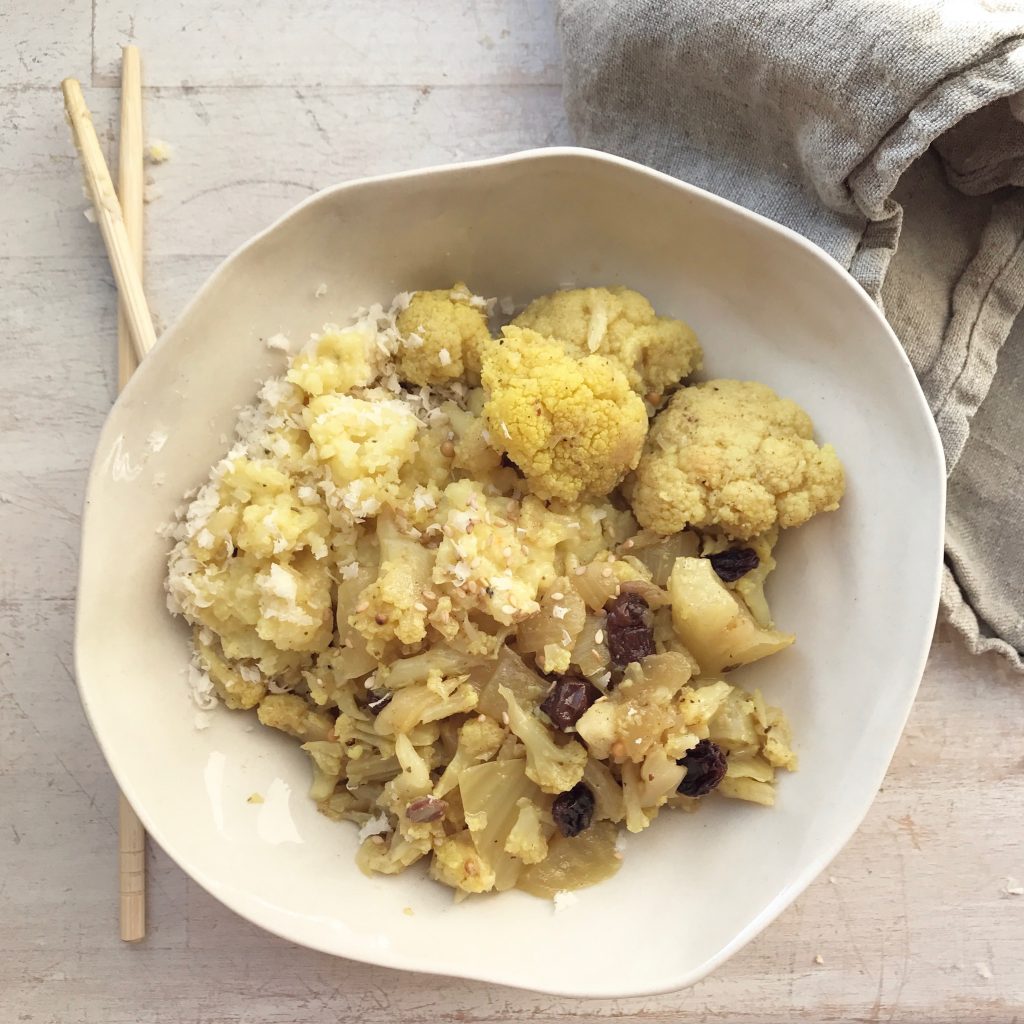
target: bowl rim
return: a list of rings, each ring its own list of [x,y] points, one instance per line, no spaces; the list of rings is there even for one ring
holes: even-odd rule
[[[621,983],[594,994],[575,987],[515,980],[496,970],[460,970],[458,964],[426,964],[392,949],[363,948],[351,938],[324,942],[260,918],[246,899],[204,874],[138,802],[132,779],[121,775],[98,725],[81,667],[83,642],[80,609],[87,562],[84,543],[80,552],[75,607],[74,643],[77,690],[90,726],[114,779],[153,839],[185,873],[212,896],[242,918],[280,938],[323,953],[392,969],[465,979],[571,998],[627,998],[662,994],[687,988],[706,977],[765,929],[806,890],[851,839],[871,808],[897,747],[871,774],[873,783],[847,816],[847,823],[807,861],[789,886],[777,893],[749,923],[698,966],[680,972],[654,985],[632,986],[625,971]],[[945,461],[937,428],[906,351],[877,306],[837,260],[810,240],[782,224],[685,181],[620,156],[574,145],[523,150],[500,156],[363,177],[325,187],[301,200],[237,247],[221,261],[159,338],[153,352],[173,336],[181,323],[241,257],[306,208],[362,186],[471,173],[484,168],[521,163],[560,162],[611,165],[672,187],[698,201],[718,207],[792,243],[828,268],[858,294],[858,299],[894,348],[908,384],[906,399],[923,419],[930,449],[921,456],[935,464],[939,499],[934,510],[935,566],[927,602],[933,624],[937,619],[942,579],[946,484]],[[115,409],[140,386],[138,372],[127,383],[104,422],[87,478],[82,515],[83,538],[92,517],[92,496],[103,464],[101,443]],[[923,676],[934,633],[922,631],[912,684],[907,687],[899,710],[899,733],[901,737]]]

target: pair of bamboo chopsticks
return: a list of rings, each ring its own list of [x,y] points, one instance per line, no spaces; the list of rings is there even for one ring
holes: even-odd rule
[[[116,193],[78,80],[68,78],[61,83],[66,109],[85,174],[85,178],[119,292],[118,333],[118,389],[122,389],[141,360],[157,340],[142,285],[144,160],[140,55],[136,47],[126,46],[123,53],[119,156],[119,187]],[[144,939],[146,923],[145,879],[145,830],[127,799],[121,793],[119,811],[119,855],[120,933],[122,940],[132,942]]]

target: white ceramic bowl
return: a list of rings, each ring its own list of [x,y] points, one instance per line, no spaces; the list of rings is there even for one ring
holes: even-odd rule
[[[100,437],[85,507],[75,656],[82,699],[112,771],[153,837],[195,880],[236,912],[282,937],[326,952],[394,967],[470,977],[560,994],[619,997],[673,989],[697,981],[764,928],[833,858],[864,816],[886,771],[919,683],[937,609],[945,477],[937,435],[907,358],[876,308],[840,267],[805,239],[727,202],[630,162],[586,151],[559,148],[340,185],[310,198],[227,260],[163,337],[118,401]],[[802,770],[781,780],[775,809],[714,800],[696,816],[668,813],[627,845],[623,870],[564,911],[518,892],[453,905],[450,893],[414,870],[397,878],[366,878],[354,867],[355,827],[321,818],[307,798],[308,760],[292,741],[253,727],[251,716],[219,710],[212,727],[198,732],[186,693],[187,631],[166,612],[162,584],[167,545],[156,529],[224,451],[238,406],[253,399],[258,381],[279,372],[284,358],[261,343],[277,331],[298,339],[396,291],[444,286],[464,277],[476,292],[525,300],[565,283],[630,285],[648,295],[660,312],[685,317],[704,343],[707,375],[760,379],[802,404],[845,461],[849,488],[841,510],[783,536],[769,594],[778,623],[799,635],[796,647],[737,675],[786,709],[794,728]],[[154,452],[153,432],[168,434],[165,446]]]

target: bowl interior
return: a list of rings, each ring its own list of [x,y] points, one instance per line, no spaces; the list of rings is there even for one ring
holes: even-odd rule
[[[864,815],[887,767],[918,684],[936,610],[945,478],[934,429],[908,363],[874,306],[839,268],[806,242],[724,202],[623,161],[576,151],[549,151],[342,186],[311,199],[227,261],[149,357],[118,402],[102,434],[87,497],[77,629],[78,680],[87,710],[112,770],[154,837],[198,881],[232,908],[288,939],[342,955],[400,967],[462,975],[565,994],[628,995],[671,989],[698,979],[772,919],[836,853]],[[783,537],[768,595],[778,624],[798,634],[796,647],[736,675],[739,684],[759,687],[791,716],[802,770],[783,779],[773,811],[720,799],[693,816],[667,813],[641,836],[629,837],[622,871],[563,912],[519,892],[452,905],[449,893],[414,871],[397,878],[364,878],[354,866],[355,828],[321,818],[306,797],[307,760],[291,741],[254,727],[253,716],[219,710],[210,728],[198,731],[186,692],[186,631],[165,609],[162,581],[167,544],[156,531],[226,448],[238,406],[253,399],[258,381],[281,371],[284,358],[262,342],[279,331],[296,340],[398,291],[447,285],[459,277],[480,293],[525,300],[564,284],[624,283],[648,295],[658,310],[691,322],[706,349],[706,375],[760,379],[803,405],[846,463],[849,489],[842,509]],[[630,935],[653,936],[640,944],[609,939]]]

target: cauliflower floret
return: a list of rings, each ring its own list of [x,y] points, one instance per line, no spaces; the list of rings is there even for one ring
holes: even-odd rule
[[[623,373],[611,361],[593,354],[577,360],[565,352],[562,345],[524,328],[504,327],[502,340],[486,349],[482,381],[491,394],[484,408],[492,443],[505,452],[525,475],[531,490],[541,498],[574,501],[585,495],[600,496],[609,493],[629,470],[637,466],[647,428],[647,416],[642,400],[631,391]]]
[[[657,316],[649,300],[631,289],[617,287],[577,289],[557,292],[534,300],[513,320],[514,324],[565,343],[573,355],[601,354],[617,364],[625,373],[631,387],[642,396],[650,395],[657,405],[664,391],[702,366],[702,351],[693,331],[682,321]]]
[[[450,484],[444,492],[437,519],[443,524],[444,538],[437,550],[433,578],[436,585],[448,588],[462,609],[477,607],[505,626],[516,623],[536,613],[539,607],[536,598],[541,584],[555,576],[554,560],[556,546],[568,536],[568,518],[548,512],[537,499],[527,498],[519,512],[518,524],[503,517],[510,507],[507,500],[487,495],[476,481],[465,479]]]
[[[459,730],[457,748],[445,770],[434,788],[433,795],[437,797],[444,796],[458,785],[458,778],[461,772],[475,764],[486,762],[493,758],[507,735],[506,731],[492,719],[484,715],[480,715],[463,723]]]
[[[504,851],[526,864],[534,864],[542,861],[548,856],[548,844],[539,809],[529,798],[520,798],[517,802],[519,813],[505,843]]]
[[[818,512],[836,510],[844,489],[844,470],[831,444],[819,448],[812,439],[813,426],[808,415],[794,402],[780,398],[763,383],[715,380],[680,390],[654,423],[630,489],[633,510],[641,524],[663,534],[675,533],[688,525],[699,528],[720,527],[732,537],[746,539],[764,532],[777,523],[781,527],[799,526]]]
[[[309,793],[310,798],[318,803],[329,799],[342,774],[344,758],[344,749],[340,743],[320,740],[305,742],[302,747],[311,757],[313,777]]]
[[[471,893],[487,892],[495,886],[495,871],[477,852],[471,833],[467,830],[443,839],[436,844],[430,868],[430,877],[453,888]]]
[[[295,358],[286,376],[288,381],[297,385],[309,395],[315,397],[332,392],[345,393],[353,388],[369,385],[376,375],[373,363],[374,333],[368,326],[358,325],[343,331],[329,330],[319,337],[314,343]]]
[[[204,637],[210,635],[201,628],[194,631],[194,648],[199,665],[208,675],[217,694],[227,707],[233,709],[249,709],[256,706],[266,693],[266,686],[258,672],[242,674],[238,665],[231,664],[219,654],[212,643],[205,642]],[[246,678],[252,674],[255,678]]]
[[[665,745],[674,734],[687,731],[687,723],[680,715],[682,701],[690,690],[686,686],[691,674],[690,666],[686,658],[676,652],[668,652],[629,664],[621,683],[589,708],[576,724],[577,732],[586,743],[593,757],[623,763],[627,761],[641,763],[651,750]],[[684,745],[679,756],[688,748]]]
[[[255,575],[253,581],[258,598],[259,616],[256,626],[257,634],[280,649],[298,651],[320,651],[329,647],[333,634],[333,610],[329,569],[325,561],[318,561],[304,551],[299,553],[292,566],[271,561],[266,569]]]
[[[382,657],[387,643],[396,638],[403,643],[411,644],[425,638],[429,608],[424,601],[424,590],[429,589],[434,560],[434,552],[400,533],[391,514],[386,512],[377,518],[377,535],[380,548],[381,564],[377,580],[363,591],[349,622],[366,640],[367,648],[375,657]]]
[[[349,396],[323,395],[310,401],[303,414],[304,422],[321,461],[328,464],[334,483],[342,489],[341,500],[348,509],[360,518],[375,514],[397,486],[401,467],[413,457],[417,449],[416,435],[420,422],[408,406],[398,400],[367,401]]]
[[[547,793],[560,793],[569,790],[581,780],[588,757],[587,751],[574,739],[561,746],[556,743],[547,729],[538,719],[521,708],[511,690],[504,686],[499,686],[499,693],[507,704],[510,730],[525,744],[527,761],[526,776]]]
[[[464,283],[458,282],[450,289],[416,292],[396,321],[404,343],[395,358],[400,379],[420,385],[442,384],[462,378],[476,379],[480,371],[480,350],[490,339],[483,301],[472,295]]]
[[[384,839],[378,835],[371,836],[364,840],[356,854],[356,864],[364,874],[371,875],[375,873],[388,874],[398,874],[423,857],[429,850],[429,845],[425,850],[423,843],[410,841],[397,832]]]
[[[334,721],[330,715],[313,709],[304,698],[296,694],[283,693],[281,694],[270,694],[263,698],[257,709],[257,716],[261,724],[278,729],[305,742],[329,740],[332,736]]]

